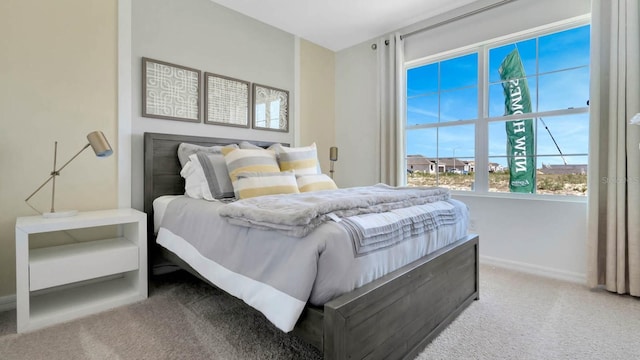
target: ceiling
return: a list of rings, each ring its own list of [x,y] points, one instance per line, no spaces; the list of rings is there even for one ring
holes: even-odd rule
[[[478,0],[289,0],[211,0],[214,2],[329,49],[335,52],[399,29],[417,22],[468,4]]]

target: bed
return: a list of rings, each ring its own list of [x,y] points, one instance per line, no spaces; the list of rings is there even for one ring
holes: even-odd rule
[[[322,306],[306,305],[292,331],[322,351],[326,359],[380,359],[413,358],[462,311],[474,300],[479,299],[478,278],[478,236],[465,234],[447,245],[396,270],[327,302]],[[176,255],[155,242],[153,200],[165,195],[182,195],[185,190],[183,178],[179,175],[181,168],[176,156],[178,145],[183,142],[207,146],[236,143],[240,140],[152,133],[144,133],[144,209],[149,217],[149,243],[151,266],[162,257],[199,276],[198,272]],[[261,147],[270,146],[269,142],[252,142]]]

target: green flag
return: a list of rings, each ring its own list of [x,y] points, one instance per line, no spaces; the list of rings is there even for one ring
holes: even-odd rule
[[[530,193],[535,193],[535,182],[534,141],[533,120],[529,119],[506,121],[508,163],[510,175],[509,187],[511,192]],[[505,115],[531,113],[531,100],[525,73],[519,53],[517,48],[505,57],[498,70],[501,78],[505,97]]]

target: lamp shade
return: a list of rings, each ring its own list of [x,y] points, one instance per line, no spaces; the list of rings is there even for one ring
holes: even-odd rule
[[[330,147],[330,161],[337,161],[338,159],[338,148],[334,146],[335,147]]]
[[[100,131],[95,131],[88,134],[87,137],[90,145],[98,157],[107,157],[111,155],[113,151],[104,134]]]

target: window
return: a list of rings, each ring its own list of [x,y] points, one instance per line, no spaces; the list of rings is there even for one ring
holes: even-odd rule
[[[585,195],[587,190],[589,65],[589,24],[577,27],[549,30],[510,40],[485,44],[454,53],[434,57],[413,65],[406,65],[406,79],[405,158],[407,185],[443,186],[456,190],[488,192]]]

